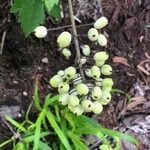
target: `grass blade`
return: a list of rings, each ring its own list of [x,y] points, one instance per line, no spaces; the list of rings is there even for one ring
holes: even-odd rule
[[[46,111],[47,110],[43,109],[38,118],[35,124],[36,124],[36,127],[34,137],[34,145],[33,150],[38,150],[39,149],[38,145],[39,146],[40,137],[41,125],[43,118],[45,117]]]
[[[20,130],[24,132],[26,132],[26,130],[23,126],[13,119],[7,115],[6,114],[5,118],[8,122],[9,120],[9,122]]]
[[[49,111],[47,111],[46,116],[49,122],[55,131],[59,138],[63,144],[65,146],[66,150],[72,150],[71,146],[70,146],[69,142],[66,137],[63,133],[62,131],[55,120],[52,113]]]

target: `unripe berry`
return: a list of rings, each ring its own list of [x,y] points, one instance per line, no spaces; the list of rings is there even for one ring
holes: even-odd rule
[[[87,58],[86,57],[82,57],[80,61],[83,66],[87,61]]]
[[[99,146],[99,150],[112,150],[112,148],[110,146],[103,144]]]
[[[108,19],[105,17],[103,16],[96,20],[95,24],[94,22],[94,27],[97,29],[101,29],[107,25],[108,23]]]
[[[106,78],[102,80],[102,86],[104,87],[108,87],[113,86],[114,83],[112,79],[110,78]]]
[[[71,55],[71,51],[69,49],[65,48],[62,50],[62,54],[67,58],[65,59],[69,59]]]
[[[97,79],[96,78],[95,85],[98,86],[102,86],[102,83],[103,79],[101,78]]]
[[[98,41],[99,45],[103,47],[107,45],[107,39],[103,34],[99,34],[98,39]]]
[[[92,111],[96,114],[100,114],[102,112],[103,108],[102,104],[98,101],[94,101],[96,102],[93,102],[93,110]]]
[[[97,34],[99,34],[97,29],[93,28],[89,29],[88,33],[88,37],[90,41],[96,41],[97,40],[99,35]]]
[[[95,53],[94,58],[95,62],[103,62],[107,60],[109,56],[105,51],[103,51]]]
[[[101,69],[101,73],[104,75],[111,75],[112,73],[112,67],[109,65],[106,64],[102,66]]]
[[[91,95],[94,100],[99,100],[102,95],[102,91],[100,87],[99,86],[95,86],[92,91]]]
[[[63,70],[59,70],[57,73],[57,75],[59,75],[61,77],[65,76],[64,75],[64,71]]]
[[[58,75],[53,76],[50,80],[50,85],[55,88],[59,86],[58,85],[62,82],[62,78]]]
[[[79,105],[79,99],[76,95],[72,95],[69,97],[68,104],[69,105],[73,107],[75,107]]]
[[[91,69],[91,75],[94,79],[98,79],[100,76],[101,75],[99,67],[95,66],[94,65]]]
[[[107,91],[102,91],[102,95],[100,99],[99,98],[99,102],[103,105],[107,105],[111,100],[111,94]]]
[[[85,72],[86,76],[91,77],[92,75],[91,74],[91,70],[90,69],[86,69]]]
[[[82,105],[80,105],[76,106],[73,110],[73,113],[78,116],[82,115],[84,111],[84,109],[80,106]]]
[[[65,94],[61,94],[59,98],[59,102],[63,105],[67,105],[68,104],[69,94],[67,93],[63,93]]]
[[[72,38],[71,34],[69,32],[65,31],[63,32],[58,36],[57,41],[58,44],[60,48],[65,48],[69,46],[71,42]]]
[[[102,62],[98,61],[100,62],[96,62],[96,66],[100,67],[104,65],[105,63],[105,61],[100,61]]]
[[[87,99],[84,99],[82,102],[82,108],[87,112],[88,112],[92,111],[93,107],[93,102]]]
[[[76,69],[75,68],[71,66],[71,67],[66,68],[65,71],[65,77],[70,80],[75,78],[76,74]]]
[[[44,38],[47,34],[47,29],[43,26],[39,26],[35,28],[34,31],[36,33],[34,33],[37,38]]]
[[[112,86],[105,86],[107,87],[102,87],[102,90],[105,91],[111,92],[112,90]]]
[[[58,87],[58,91],[60,94],[65,93],[67,93],[69,90],[69,85],[65,82],[63,82],[59,84]]]
[[[77,85],[76,89],[78,94],[81,95],[87,95],[89,91],[89,89],[87,85],[82,83],[81,83]]]
[[[90,55],[90,51],[91,51],[89,46],[87,45],[83,45],[81,46],[82,52],[85,56],[89,56]]]

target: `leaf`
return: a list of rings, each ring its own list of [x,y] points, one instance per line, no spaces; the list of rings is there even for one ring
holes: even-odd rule
[[[89,150],[89,149],[82,141],[79,136],[69,131],[68,134],[75,147],[76,150]]]
[[[33,141],[34,139],[34,135],[33,135],[23,138],[23,141],[27,143],[29,143]],[[42,138],[51,134],[53,133],[46,131],[48,132],[41,132],[40,137],[41,138]]]
[[[40,100],[38,92],[38,81],[36,80],[34,92],[34,98],[33,96],[34,104],[35,106],[38,111],[41,111],[42,109],[41,105],[40,104]]]
[[[50,13],[52,9],[56,3],[55,0],[44,0],[45,4],[46,7],[49,13]]]
[[[38,150],[39,146],[40,137],[41,125],[43,118],[45,117],[46,111],[47,110],[43,109],[38,118],[36,122],[36,127],[34,137],[34,145],[33,150]]]
[[[69,142],[66,137],[63,133],[60,128],[56,122],[54,117],[52,113],[49,111],[47,111],[46,115],[49,122],[55,131],[58,136],[60,140],[63,144],[65,146],[66,150],[72,150],[71,146],[70,146]]]
[[[56,5],[56,3],[52,9],[49,14],[59,20],[61,19],[61,9],[60,5]]]
[[[49,145],[46,143],[41,142],[43,141],[39,141],[39,150],[52,150],[50,146],[49,148]]]
[[[20,124],[7,115],[6,114],[5,118],[8,122],[9,120],[9,122],[20,130],[24,132],[26,132],[26,129]]]
[[[16,13],[18,12],[19,13],[19,17],[18,20],[21,24],[21,28],[22,27],[25,34],[27,36],[38,26],[44,22],[45,17],[44,6],[44,2],[41,0],[15,0],[14,4],[12,5],[11,12]]]

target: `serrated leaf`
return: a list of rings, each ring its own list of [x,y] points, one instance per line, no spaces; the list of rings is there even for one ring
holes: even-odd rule
[[[50,13],[52,9],[56,3],[55,0],[44,0],[45,4],[46,7],[49,13]]]
[[[40,0],[16,0],[14,4],[13,3],[11,11],[15,13],[17,12],[19,13],[19,17],[18,19],[21,24],[21,28],[22,27],[25,34],[27,36],[38,26],[43,23],[43,22],[45,18],[44,6],[44,2]]]
[[[60,5],[56,5],[56,3],[50,12],[50,15],[54,17],[59,20],[60,18],[61,20],[61,9]]]

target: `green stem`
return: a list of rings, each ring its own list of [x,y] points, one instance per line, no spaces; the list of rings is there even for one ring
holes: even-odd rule
[[[7,140],[1,144],[0,143],[0,148],[1,148],[10,143],[13,142],[14,139],[12,138],[8,140]]]

